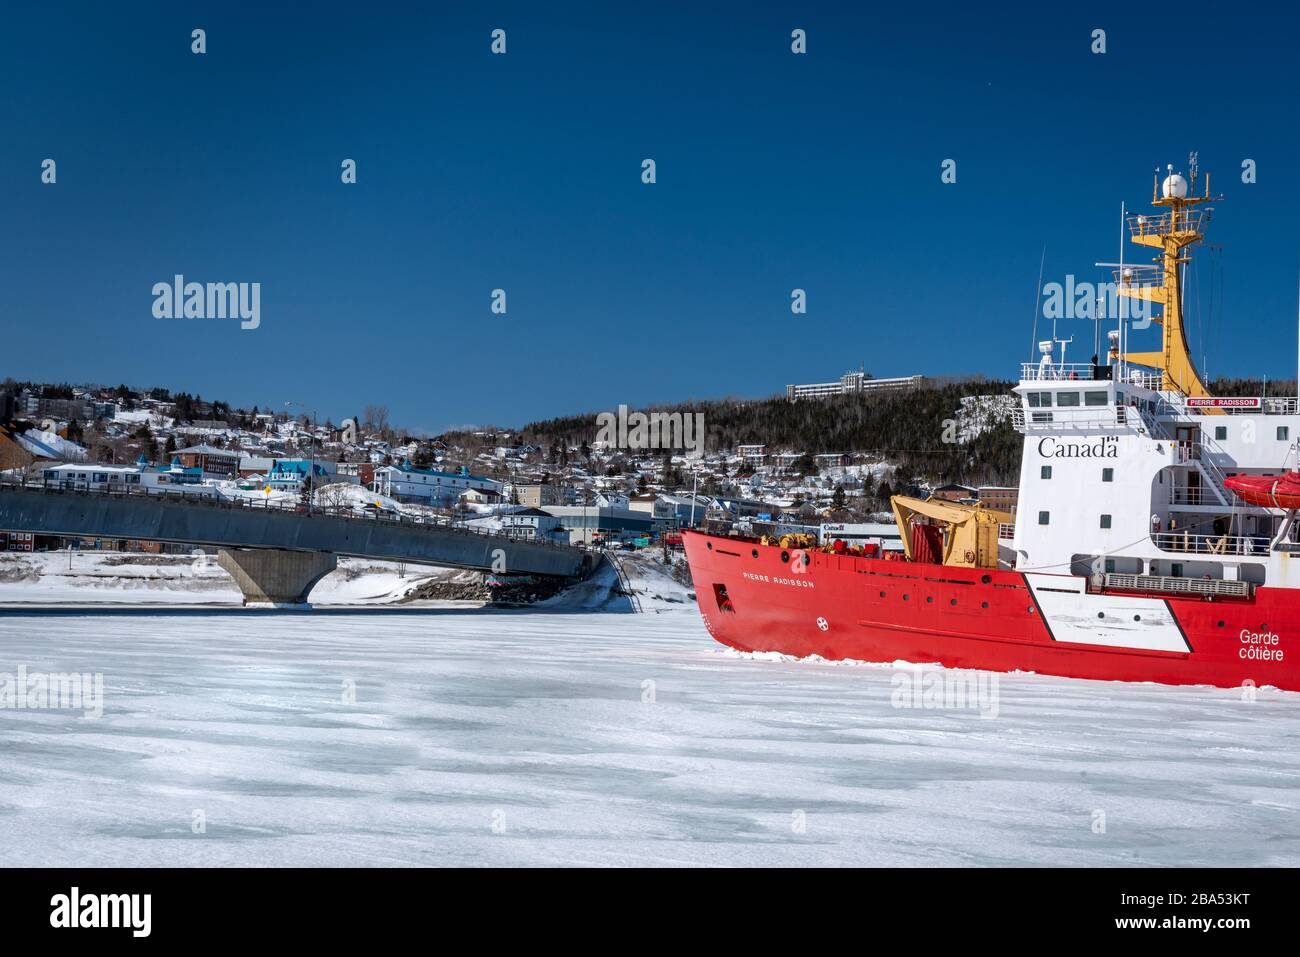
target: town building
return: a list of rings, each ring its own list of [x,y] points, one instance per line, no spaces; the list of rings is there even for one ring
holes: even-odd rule
[[[892,378],[876,379],[860,371],[846,373],[838,381],[797,385],[793,384],[787,386],[787,400],[793,401],[824,398],[829,396],[884,392],[906,391],[921,387],[925,378],[920,375]]]
[[[389,465],[375,468],[372,490],[378,493],[398,500],[438,505],[448,507],[455,503],[466,489],[479,489],[500,492],[500,483],[486,477],[472,474],[468,469],[463,467],[457,471],[447,471],[415,468],[407,459],[398,466]]]
[[[646,535],[655,530],[655,523],[651,517],[642,512],[593,506],[551,506],[544,511],[561,520],[563,527],[568,530],[570,543],[590,543],[597,540],[619,540]]]
[[[530,508],[501,516],[502,530],[506,536],[517,539],[538,541],[555,539],[563,534],[560,518],[540,509]]]
[[[931,494],[931,498],[955,502],[964,502],[971,503],[977,501],[977,490],[972,487],[955,483],[949,483],[936,487]]]
[[[557,485],[545,483],[514,484],[514,493],[518,504],[530,508],[539,508],[551,506],[565,505],[563,489]]]
[[[1019,496],[1019,487],[980,486],[976,491],[980,506],[1014,514],[1017,508]]]
[[[238,450],[224,449],[205,444],[201,444],[177,450],[174,455],[185,468],[197,468],[208,477],[233,478],[239,473],[241,456]]]
[[[273,461],[271,468],[266,472],[266,485],[275,490],[286,491],[299,491],[310,473],[314,487],[332,483],[330,467],[333,463],[314,461],[307,459],[278,459]]]
[[[153,494],[197,495],[201,497],[212,497],[216,494],[212,486],[204,482],[203,473],[198,467],[184,467],[176,457],[168,468],[150,466],[142,456],[135,465],[128,466],[82,463],[59,463],[42,468],[42,480],[46,485],[66,490],[116,492],[120,493],[141,492]]]

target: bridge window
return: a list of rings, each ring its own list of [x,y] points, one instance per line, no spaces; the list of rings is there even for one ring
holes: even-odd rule
[[[1214,436],[1216,441],[1222,441],[1227,439],[1227,426],[1216,426],[1215,429]]]
[[[1104,571],[1107,573],[1114,573],[1116,569],[1116,563],[1114,559],[1106,559],[1104,565]]]
[[[1052,394],[1049,392],[1027,392],[1028,405],[1032,408],[1043,407],[1051,407],[1052,403]]]
[[[1105,483],[1114,482],[1114,469],[1108,467],[1102,469],[1102,481]]]
[[[1277,426],[1277,441],[1285,441],[1289,440],[1289,426]]]
[[[1076,391],[1060,392],[1056,394],[1056,404],[1060,407],[1076,407],[1080,405],[1080,393]]]
[[[1105,391],[1089,391],[1084,393],[1085,405],[1093,407],[1106,406],[1109,404],[1109,394]]]
[[[1111,529],[1112,517],[1110,514],[1102,514],[1100,517],[1100,528],[1105,529]]]
[[[1047,511],[1040,511],[1038,514],[1038,524],[1045,526],[1049,524],[1050,520],[1050,513]]]
[[[1041,479],[1048,480],[1052,478],[1052,466],[1048,465],[1041,466],[1040,475]]]

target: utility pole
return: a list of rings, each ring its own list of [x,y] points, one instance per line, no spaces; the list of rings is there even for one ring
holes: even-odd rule
[[[315,428],[319,417],[315,409],[309,409],[302,403],[293,401],[285,402],[285,407],[296,406],[312,413],[312,425],[310,435],[310,448],[309,472],[306,480],[308,484],[308,515],[312,514],[314,501]]]

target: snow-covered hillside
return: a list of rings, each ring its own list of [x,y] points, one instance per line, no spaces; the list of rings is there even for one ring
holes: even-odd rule
[[[956,417],[957,431],[957,441],[964,443],[969,441],[1009,419],[1019,402],[1019,398],[1013,394],[987,395],[963,397]]]

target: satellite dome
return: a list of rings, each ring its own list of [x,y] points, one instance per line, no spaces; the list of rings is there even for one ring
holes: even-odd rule
[[[1167,199],[1170,198],[1186,198],[1188,191],[1188,184],[1185,178],[1179,174],[1171,174],[1163,180],[1162,189],[1162,196]]]

